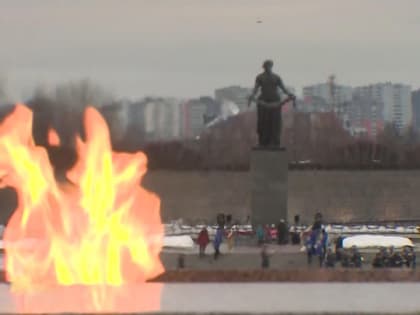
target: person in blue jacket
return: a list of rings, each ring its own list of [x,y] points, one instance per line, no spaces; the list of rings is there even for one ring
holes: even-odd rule
[[[314,256],[318,256],[319,258],[319,262],[320,266],[322,266],[324,259],[327,247],[328,241],[328,235],[325,230],[316,228],[317,229],[312,229],[306,242],[306,246],[308,259],[308,264],[311,265],[312,263],[312,257]]]
[[[214,255],[214,259],[217,260],[220,255],[220,246],[223,240],[223,229],[220,227],[218,227],[216,233],[213,243],[215,251]]]

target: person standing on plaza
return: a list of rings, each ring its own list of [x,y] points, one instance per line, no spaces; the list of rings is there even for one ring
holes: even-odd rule
[[[203,227],[198,236],[197,243],[199,247],[199,255],[201,258],[205,256],[205,252],[206,248],[210,241],[210,240],[207,228],[205,227]]]
[[[214,259],[216,260],[219,258],[220,254],[220,247],[223,240],[223,236],[224,230],[220,227],[218,227],[216,233],[213,244],[214,246],[215,253],[214,254]]]
[[[256,231],[257,241],[259,246],[263,245],[265,242],[265,232],[263,227],[260,223],[260,225],[258,225]]]
[[[228,235],[227,233],[227,238],[228,248],[230,252],[233,249],[235,240],[234,237],[235,239],[235,231],[233,227],[232,226],[229,230]]]

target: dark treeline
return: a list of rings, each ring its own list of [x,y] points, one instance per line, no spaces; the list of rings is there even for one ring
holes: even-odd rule
[[[310,122],[311,118],[308,114],[298,113],[286,118],[287,122],[282,136],[283,142],[288,149],[291,168],[300,169],[409,169],[420,168],[420,145],[417,135],[411,130],[401,135],[391,126],[386,126],[383,132],[379,134],[376,141],[362,138],[355,138],[351,136],[344,130],[333,114],[322,114],[320,123]],[[161,142],[145,142],[143,137],[133,130],[128,129],[122,140],[114,141],[113,145],[116,150],[133,152],[141,149],[148,155],[150,169],[197,170],[247,170],[249,166],[250,152],[256,142],[255,127],[255,112],[249,112],[231,118],[210,128],[205,130],[197,140],[189,140]],[[60,157],[56,157],[54,163],[63,166],[70,164],[74,159],[71,140],[65,149],[55,151]],[[38,117],[34,126],[34,134],[38,134],[37,140],[46,139],[46,126],[50,125],[45,121],[41,123],[44,118]],[[82,130],[81,126],[78,122],[70,130],[64,129],[68,139],[73,139],[74,132]],[[40,141],[45,146],[45,140]]]
[[[342,128],[340,123],[332,113],[325,113],[314,116],[304,113],[286,114],[282,142],[288,148],[290,167],[294,169],[413,169],[420,168],[420,143],[417,135],[412,129],[400,134],[391,126],[387,125],[377,137],[376,141],[366,138],[355,138]],[[247,170],[249,166],[250,152],[256,142],[255,127],[256,116],[254,112],[249,112],[231,118],[205,131],[197,141],[190,141],[146,144],[143,149],[148,154],[151,168],[182,169],[214,169]]]
[[[418,134],[412,128],[400,133],[391,125],[386,125],[375,140],[361,137],[355,138],[346,131],[333,113],[323,113],[311,114],[299,112],[291,112],[284,115],[282,142],[288,149],[291,168],[304,169],[310,168],[327,169],[409,169],[420,168],[420,143]],[[225,169],[232,170],[247,170],[249,166],[250,151],[256,143],[255,127],[256,123],[256,114],[251,111],[230,118],[204,130],[199,139],[148,143],[137,124],[126,125],[124,137],[113,137],[114,116],[109,117],[104,113],[105,118],[111,127],[111,136],[114,148],[119,151],[130,151],[143,150],[148,156],[150,169],[205,170]],[[100,104],[102,108],[107,105],[116,105],[115,101],[105,93],[88,82],[84,81],[57,88],[54,94],[37,91],[28,103],[34,112],[33,136],[37,144],[47,146],[47,134],[50,127],[56,128],[64,147],[59,150],[50,148],[50,155],[53,162],[58,168],[68,168],[75,160],[74,143],[74,134],[83,134],[83,111],[86,104]],[[0,115],[4,117],[13,107],[3,107]]]

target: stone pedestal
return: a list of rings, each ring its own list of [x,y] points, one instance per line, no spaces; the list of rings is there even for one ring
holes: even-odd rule
[[[272,149],[274,150],[256,148],[252,151],[250,164],[252,185],[251,186],[251,219],[253,225],[264,224],[277,224],[281,219],[288,220],[287,206],[288,186],[288,159],[286,149]]]

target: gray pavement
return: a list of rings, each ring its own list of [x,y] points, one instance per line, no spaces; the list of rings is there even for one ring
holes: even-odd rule
[[[230,284],[218,283],[211,284],[164,284],[161,300],[161,311],[168,313],[193,313],[198,314],[213,313],[222,313],[259,314],[266,313],[313,314],[317,313],[344,314],[369,313],[374,314],[407,314],[420,312],[420,300],[417,295],[420,290],[420,284],[414,283],[320,283],[314,284],[280,283]],[[0,313],[11,313],[15,311],[8,286],[0,284]],[[142,295],[133,294],[133,300],[140,300]],[[60,303],[59,299],[52,299],[50,303],[55,304]],[[64,309],[60,312],[71,312],[75,309]],[[156,284],[146,284],[144,290],[149,286],[156,286]],[[131,312],[140,311],[134,307]]]
[[[201,312],[205,311],[220,312],[266,313],[275,312],[306,313],[321,312],[337,313],[346,312],[415,312],[420,311],[420,303],[417,292],[420,288],[420,284],[310,284],[284,283],[280,284],[240,284],[202,284],[197,286],[193,285],[165,285],[162,302],[162,310],[166,311]]]

